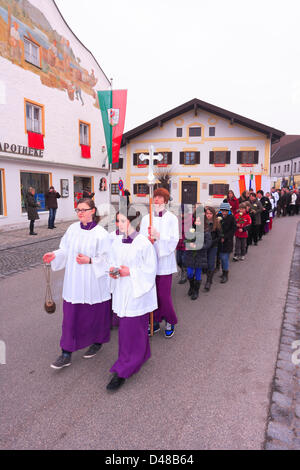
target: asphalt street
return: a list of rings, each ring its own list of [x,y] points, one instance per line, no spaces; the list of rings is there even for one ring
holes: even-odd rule
[[[128,380],[116,394],[108,394],[105,387],[110,378],[109,369],[117,357],[118,331],[113,329],[110,343],[104,346],[95,358],[88,360],[82,358],[83,350],[74,354],[72,366],[57,372],[49,365],[58,356],[62,317],[61,298],[63,272],[52,273],[52,288],[58,310],[52,315],[47,315],[43,308],[45,292],[45,277],[41,266],[0,279],[0,339],[6,343],[6,365],[0,365],[0,449],[151,449],[155,450],[196,449],[262,449],[264,445],[270,402],[271,389],[276,363],[296,230],[299,216],[275,220],[272,232],[264,238],[257,247],[250,247],[246,261],[231,264],[228,283],[222,286],[216,276],[210,293],[201,292],[198,300],[193,302],[187,295],[187,285],[178,286],[176,274],[173,279],[173,299],[179,322],[173,338],[166,340],[161,332],[151,339],[152,356],[139,373]],[[6,258],[3,250],[1,257]]]

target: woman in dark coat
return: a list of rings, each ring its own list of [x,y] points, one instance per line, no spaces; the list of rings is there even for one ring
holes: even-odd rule
[[[221,226],[221,238],[219,242],[219,250],[223,273],[221,279],[221,283],[225,283],[228,281],[229,263],[229,258],[230,254],[233,250],[233,241],[236,228],[236,224],[234,216],[231,214],[229,214],[231,208],[229,203],[221,203],[220,210],[222,215]]]
[[[189,238],[185,239],[186,249],[184,260],[184,264],[187,269],[187,273],[190,286],[188,293],[192,300],[196,300],[198,298],[201,280],[202,269],[207,269],[208,264],[207,259],[207,250],[210,248],[212,240],[211,235],[207,227],[206,223],[204,223],[204,234],[201,225],[201,218],[195,210],[193,217],[193,222],[192,227],[189,232]]]
[[[38,234],[34,232],[34,222],[39,219],[37,208],[41,205],[35,201],[35,196],[34,198],[35,193],[35,189],[31,187],[29,187],[28,191],[25,197],[25,202],[26,208],[28,215],[28,220],[30,220],[30,235],[36,235]]]

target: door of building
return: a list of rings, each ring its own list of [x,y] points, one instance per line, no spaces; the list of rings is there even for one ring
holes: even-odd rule
[[[197,203],[197,196],[198,182],[196,181],[182,181],[181,202],[183,204],[193,204],[193,205]]]

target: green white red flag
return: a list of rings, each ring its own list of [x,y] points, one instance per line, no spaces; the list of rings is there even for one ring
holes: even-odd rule
[[[99,104],[102,116],[102,120],[105,134],[108,158],[110,164],[119,162],[119,153],[124,129],[125,121],[127,98],[127,90],[107,90],[105,91],[98,91],[98,96]]]

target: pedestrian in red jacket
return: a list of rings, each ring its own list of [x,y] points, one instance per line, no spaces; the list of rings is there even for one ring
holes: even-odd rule
[[[234,261],[244,260],[246,252],[247,246],[248,229],[251,225],[251,217],[247,214],[246,209],[246,205],[247,204],[243,203],[239,205],[239,210],[235,215],[236,225],[237,229],[235,233],[235,241],[236,239],[235,248],[235,254],[233,258]]]

